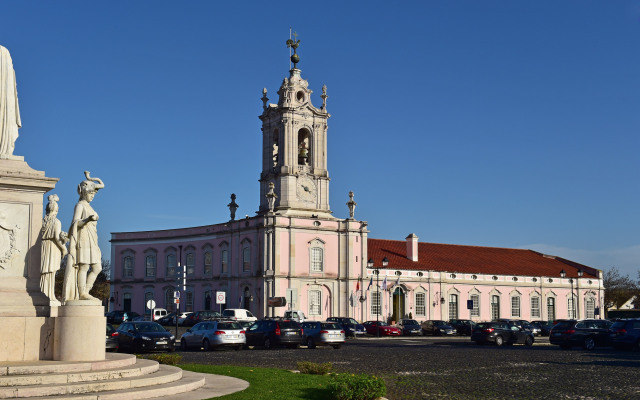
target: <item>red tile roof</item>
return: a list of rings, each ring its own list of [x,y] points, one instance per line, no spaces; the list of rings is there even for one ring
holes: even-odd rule
[[[414,262],[407,258],[407,241],[398,241],[378,239],[368,239],[368,259],[373,259],[375,267],[382,266],[382,258],[387,257],[389,261],[387,269],[402,270],[426,270],[451,272],[506,275],[560,277],[560,271],[565,269],[567,277],[578,278],[577,272],[580,268],[584,272],[583,277],[598,278],[598,270],[593,268],[558,257],[546,255],[531,250],[428,243],[418,243],[418,261]]]

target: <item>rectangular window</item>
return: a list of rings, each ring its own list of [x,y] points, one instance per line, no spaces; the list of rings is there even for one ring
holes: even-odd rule
[[[595,318],[595,299],[591,298],[587,298],[585,302],[586,317],[587,319],[591,319]]]
[[[531,318],[539,318],[541,317],[540,310],[540,298],[536,296],[537,297],[531,297]]]
[[[133,257],[129,256],[128,256],[124,258],[123,263],[123,278],[132,278],[133,276],[133,271],[134,267],[133,262]]]
[[[155,277],[156,263],[156,257],[153,255],[147,255],[145,259],[145,276],[148,277]]]
[[[323,249],[318,247],[316,247],[311,249],[311,271],[314,272],[323,272]]]
[[[186,294],[185,311],[188,312],[193,312],[193,292],[189,291],[187,291]]]
[[[228,250],[222,250],[221,253],[221,273],[228,273]]]
[[[491,298],[491,317],[494,321],[499,319],[500,317],[500,299],[498,295],[493,295]]]
[[[569,298],[568,301],[568,317],[572,319],[576,319],[575,312],[574,300],[573,298]]]
[[[381,293],[377,291],[373,291],[375,292],[371,292],[371,314],[374,315],[381,315]]]
[[[520,317],[520,297],[518,296],[514,296],[512,297],[511,298],[511,316],[514,317]]]
[[[555,312],[555,299],[550,297],[547,300],[547,317],[548,321],[553,321],[556,319]]]
[[[458,297],[455,293],[450,295],[449,304],[449,319],[458,319]]]
[[[251,270],[251,248],[247,246],[248,247],[243,248],[243,272],[250,272]]]
[[[426,297],[425,293],[416,293],[415,297],[416,311],[416,316],[425,316],[426,314]]]
[[[471,317],[478,317],[480,316],[479,305],[479,295],[475,294],[470,295],[470,299],[472,302]]]
[[[213,264],[213,256],[211,251],[207,251],[204,255],[204,274],[207,275],[212,275],[213,271],[212,262]]]
[[[317,290],[312,290],[310,291],[309,292],[309,314],[312,315],[321,315],[321,291]]]
[[[191,252],[192,253],[187,253],[186,258],[186,269],[187,275],[193,275],[195,272],[195,253]]]

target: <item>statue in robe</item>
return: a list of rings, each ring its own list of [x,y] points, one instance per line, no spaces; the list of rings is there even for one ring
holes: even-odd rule
[[[40,286],[41,290],[50,300],[52,305],[60,305],[55,296],[55,274],[60,268],[62,258],[67,254],[67,249],[65,245],[68,241],[66,232],[61,231],[61,221],[57,218],[58,210],[58,196],[54,194],[48,196],[49,202],[46,207],[46,214],[43,220],[41,250],[41,277]]]
[[[9,51],[4,47],[0,45],[0,158],[7,158],[13,155],[16,140],[18,137],[18,130],[21,126],[21,122],[19,110],[15,73],[11,57]]]

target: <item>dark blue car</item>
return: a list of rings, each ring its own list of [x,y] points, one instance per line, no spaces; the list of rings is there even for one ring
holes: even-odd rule
[[[422,331],[421,326],[416,320],[410,319],[401,319],[398,324],[397,323],[398,328],[402,330],[402,336],[422,335]]]
[[[344,330],[346,336],[351,337],[355,337],[358,335],[365,335],[366,331],[363,325],[358,323],[355,319],[346,317],[330,317],[326,319],[329,322],[336,322],[340,324]]]

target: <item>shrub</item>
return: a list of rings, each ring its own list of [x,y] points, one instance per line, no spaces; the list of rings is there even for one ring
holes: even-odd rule
[[[144,357],[139,356],[137,357],[153,360],[158,362],[161,364],[172,365],[176,365],[180,363],[182,359],[182,356],[178,354],[162,353],[157,354],[150,354]]]
[[[372,400],[386,395],[386,386],[383,379],[372,375],[364,374],[336,374],[329,384],[329,388],[332,398],[336,400]]]
[[[323,375],[330,373],[333,369],[333,365],[329,362],[325,363],[315,363],[308,361],[301,361],[297,363],[297,365],[299,371],[304,374]]]

